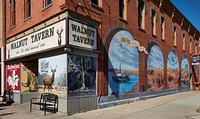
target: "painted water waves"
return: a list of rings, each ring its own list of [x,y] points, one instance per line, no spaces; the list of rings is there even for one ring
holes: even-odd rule
[[[155,91],[164,89],[164,64],[163,55],[161,50],[158,46],[154,45],[151,49],[149,55],[148,54],[147,67],[147,79],[148,77],[147,86],[147,90],[150,91]]]
[[[171,50],[169,53],[167,61],[167,87],[171,89],[175,88],[179,88],[179,80],[178,82],[179,74],[178,64],[179,66],[177,56],[174,51]]]
[[[120,31],[114,35],[110,44],[108,56],[109,57],[108,62],[108,91],[109,95],[123,94],[134,93],[138,91],[139,69],[139,60],[138,51],[136,46],[128,46],[128,45],[121,42],[120,43],[120,38],[125,37],[129,39],[130,40],[134,40],[130,33],[126,31],[122,30],[123,31]]]
[[[68,55],[68,97],[86,96],[91,95],[96,95],[96,82],[97,62],[97,58],[93,57],[84,56],[76,55]]]
[[[187,57],[185,55],[182,57],[181,70],[181,83],[182,87],[189,87],[189,83],[188,85],[189,81],[189,74],[190,76],[189,71],[189,65]]]

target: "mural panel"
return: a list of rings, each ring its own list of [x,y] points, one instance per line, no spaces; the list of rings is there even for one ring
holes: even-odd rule
[[[161,50],[159,46],[154,45],[153,47],[152,45],[150,52],[148,56],[147,65],[147,79],[148,77],[147,86],[147,90],[149,91],[153,91],[160,90],[164,89],[164,64],[163,55]]]
[[[6,85],[7,85],[7,89],[13,90],[13,92],[20,92],[20,63],[16,63],[16,64],[7,65],[6,68],[6,76],[7,80]]]
[[[181,71],[181,81],[182,87],[189,87],[189,74],[190,76],[189,69],[189,65],[188,60],[186,56],[183,56],[182,58]]]
[[[37,63],[30,63],[26,62],[28,63],[21,63],[21,92],[37,92],[38,90],[38,65]]]
[[[96,87],[97,63],[97,58],[93,57],[84,56],[76,55],[68,55],[68,97],[86,96],[91,95],[96,95]]]
[[[167,84],[168,88],[172,89],[173,88],[179,88],[179,83],[178,79],[179,77],[178,60],[177,56],[174,51],[170,51],[168,56],[167,63]]]
[[[123,38],[130,39],[127,41],[132,41],[134,40],[132,36],[129,32],[122,30],[115,34],[112,39],[110,44],[108,56],[108,91],[109,95],[124,94],[137,92],[138,90],[139,70],[139,60],[138,51],[136,46],[129,46],[128,44],[121,42],[120,42],[122,37]]]
[[[61,55],[59,55],[45,58],[39,59],[39,65],[38,63],[39,73],[39,86],[38,84],[39,90],[38,88],[39,93],[41,93],[48,92],[53,93],[61,97],[66,97],[67,95],[66,87],[67,71],[67,55],[65,54]]]

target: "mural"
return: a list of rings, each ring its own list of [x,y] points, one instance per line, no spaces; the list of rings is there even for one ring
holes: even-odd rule
[[[38,64],[36,63],[21,63],[21,83],[22,81],[21,86],[21,92],[37,92],[38,90],[38,73],[37,75],[38,69]]]
[[[164,62],[163,55],[161,50],[159,46],[154,45],[153,47],[152,45],[150,52],[148,56],[147,65],[147,79],[148,77],[147,86],[147,90],[149,91],[153,91],[160,90],[164,89]]]
[[[13,92],[20,92],[20,63],[16,63],[16,64],[7,65],[6,68],[6,75],[7,79],[6,86],[7,84],[7,89],[13,90]]]
[[[131,34],[128,32],[124,30],[122,30],[115,34],[112,39],[110,44],[108,56],[109,57],[108,62],[108,91],[109,95],[116,95],[121,94],[134,93],[138,91],[139,70],[139,58],[138,51],[136,46],[129,46],[128,44],[121,42],[120,42],[122,37],[123,38],[125,37],[131,41],[133,41],[134,40]]]
[[[169,53],[167,61],[167,84],[168,88],[179,88],[179,80],[178,82],[179,75],[179,71],[178,67],[179,67],[177,56],[174,51],[171,50]]]
[[[38,92],[41,93],[46,92],[50,92],[55,94],[61,97],[66,97],[67,95],[66,87],[67,71],[67,55],[65,54],[61,55],[59,55],[45,58],[39,59],[39,65],[38,63],[39,73],[39,79]]]
[[[96,82],[97,58],[85,56],[73,55],[68,55],[68,97],[86,96],[91,95],[96,95]]]
[[[187,57],[184,55],[182,58],[181,71],[181,83],[182,87],[189,87],[189,75],[190,77],[189,69],[189,65]]]

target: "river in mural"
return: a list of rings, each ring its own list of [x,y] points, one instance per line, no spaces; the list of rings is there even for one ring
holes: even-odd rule
[[[118,32],[113,36],[113,37],[110,44],[108,56],[109,57],[108,62],[108,91],[109,95],[116,94],[124,94],[137,92],[138,83],[139,77],[139,60],[138,51],[136,46],[130,46],[124,43],[120,42],[120,38],[125,37],[131,41],[134,40],[132,36],[129,32],[123,30]]]
[[[158,46],[154,45],[153,47],[152,45],[150,52],[148,56],[147,65],[147,79],[148,77],[147,86],[147,90],[149,91],[153,91],[160,90],[164,89],[164,64],[163,55],[161,50]]]
[[[188,83],[189,79],[189,65],[187,57],[184,55],[182,58],[181,71],[181,83],[182,87],[189,87]]]
[[[179,73],[178,64],[179,66],[177,56],[174,51],[170,51],[168,56],[167,63],[167,84],[168,88],[172,89],[173,88],[179,88],[179,84],[178,77],[179,79],[178,71]]]

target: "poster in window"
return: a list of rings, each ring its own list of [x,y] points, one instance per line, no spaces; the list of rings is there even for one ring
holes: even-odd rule
[[[6,76],[7,80],[6,81],[7,89],[9,89],[13,91],[14,92],[20,92],[20,63],[15,63],[17,64],[11,64],[6,66]]]
[[[48,93],[53,93],[59,96],[60,97],[66,97],[67,95],[66,87],[67,71],[67,55],[65,54],[61,55],[60,55],[39,59],[38,67],[39,69],[39,83],[38,88],[39,93],[50,92]]]
[[[89,96],[87,95],[96,95],[96,80],[97,62],[97,58],[93,57],[86,56],[72,55],[68,55],[68,97]]]

